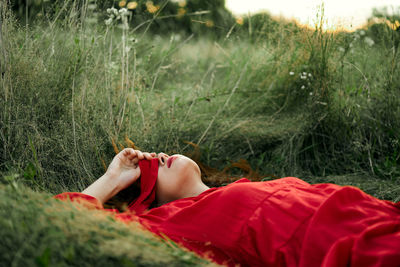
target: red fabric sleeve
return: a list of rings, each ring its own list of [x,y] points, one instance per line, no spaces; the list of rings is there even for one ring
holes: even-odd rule
[[[104,209],[100,201],[94,197],[89,195],[77,192],[65,192],[54,196],[54,198],[59,199],[63,201],[65,201],[69,200],[69,201],[81,204],[86,207],[90,209]]]
[[[59,199],[63,201],[70,201],[76,203],[82,204],[85,207],[89,209],[95,209],[102,210],[106,212],[109,212],[109,214],[114,216],[117,220],[127,223],[134,222],[132,221],[137,221],[137,217],[134,213],[130,212],[131,211],[121,213],[116,209],[105,209],[102,205],[99,200],[92,196],[77,192],[65,192],[67,193],[62,193],[55,196],[54,197],[54,198]]]

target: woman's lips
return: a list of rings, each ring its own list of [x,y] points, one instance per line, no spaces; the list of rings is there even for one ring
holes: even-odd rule
[[[171,156],[173,157],[169,157],[167,161],[167,166],[169,169],[172,163],[176,158],[177,157]]]

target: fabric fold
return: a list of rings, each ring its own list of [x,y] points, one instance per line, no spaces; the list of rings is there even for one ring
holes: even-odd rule
[[[128,209],[130,212],[134,212],[139,215],[149,208],[151,204],[155,201],[156,197],[156,183],[158,175],[158,160],[159,159],[155,158],[151,160],[140,160],[139,165],[141,172],[140,184],[141,190],[139,197],[129,204]]]

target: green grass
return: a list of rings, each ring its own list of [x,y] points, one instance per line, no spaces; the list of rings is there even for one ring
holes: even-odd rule
[[[240,159],[245,159],[261,174],[273,174],[280,177],[290,175],[305,177],[359,173],[394,181],[399,177],[399,135],[400,123],[398,51],[393,33],[387,31],[386,42],[369,46],[364,39],[374,37],[367,29],[365,33],[324,33],[320,25],[313,31],[283,24],[265,39],[261,30],[256,39],[249,40],[246,34],[237,32],[219,40],[173,34],[162,37],[121,29],[116,26],[92,25],[81,26],[77,17],[74,22],[38,23],[25,28],[20,26],[3,9],[3,24],[1,112],[1,172],[22,174],[25,184],[54,193],[69,190],[81,190],[104,172],[102,161],[109,162],[113,155],[111,140],[123,144],[126,136],[144,150],[189,153],[194,149],[187,141],[197,144],[201,153],[200,162],[221,169]]]
[[[203,164],[214,169],[213,173],[204,176],[204,182],[215,186],[249,174],[234,163],[242,159],[246,160],[258,179],[266,180],[278,177],[296,176],[312,183],[330,182],[345,185],[354,185],[379,198],[400,201],[400,100],[399,45],[397,33],[379,25],[353,33],[327,33],[319,26],[314,30],[300,28],[292,24],[276,23],[269,33],[269,27],[260,27],[250,33],[243,28],[219,39],[170,33],[160,36],[106,25],[80,24],[83,19],[72,15],[54,22],[43,20],[27,27],[18,25],[2,3],[1,7],[0,98],[0,175],[3,185],[0,191],[3,229],[0,233],[7,241],[2,247],[4,260],[15,265],[36,264],[44,267],[47,261],[69,264],[69,253],[74,256],[71,261],[88,260],[88,264],[96,259],[95,247],[102,246],[99,256],[105,265],[113,262],[122,265],[129,261],[146,264],[151,257],[143,256],[125,239],[114,230],[112,236],[100,229],[103,221],[131,236],[142,234],[105,218],[98,222],[91,220],[98,236],[81,238],[77,232],[87,232],[89,225],[76,218],[90,218],[91,213],[73,210],[73,219],[64,220],[69,213],[68,205],[45,200],[49,195],[65,191],[80,191],[104,173],[104,167],[114,156],[112,139],[120,146],[125,145],[128,138],[144,151],[189,154]],[[182,262],[172,252],[157,242],[166,251],[159,263]],[[121,237],[126,246],[126,255],[119,254],[110,244]],[[60,214],[42,209],[43,205],[60,206]],[[63,251],[54,249],[71,240],[72,244]],[[151,241],[142,254],[153,252]],[[27,235],[33,239],[26,246],[22,243]],[[367,37],[375,40],[375,45],[369,46]],[[36,221],[35,227],[22,222]],[[227,167],[232,167],[228,173],[220,172]],[[87,239],[94,244],[85,248]],[[19,185],[17,190],[9,183]],[[379,29],[379,37],[373,34]]]
[[[145,230],[137,223],[125,224],[117,221],[103,212],[94,210],[88,210],[82,206],[77,206],[54,199],[48,194],[35,192],[11,180],[8,185],[0,185],[0,223],[1,253],[0,260],[3,266],[215,266],[206,260],[198,258],[195,254],[181,248],[172,241],[164,241]]]

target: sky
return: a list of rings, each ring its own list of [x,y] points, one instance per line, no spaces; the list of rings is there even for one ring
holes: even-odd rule
[[[349,30],[357,29],[363,25],[371,14],[374,7],[389,7],[389,9],[394,6],[397,10],[400,6],[400,0],[315,0],[226,0],[226,6],[234,15],[246,15],[250,13],[255,13],[264,10],[268,11],[271,15],[281,15],[288,18],[296,18],[300,23],[314,25],[318,8],[324,1],[325,11],[325,17],[327,21],[327,27],[331,29],[342,28]]]

